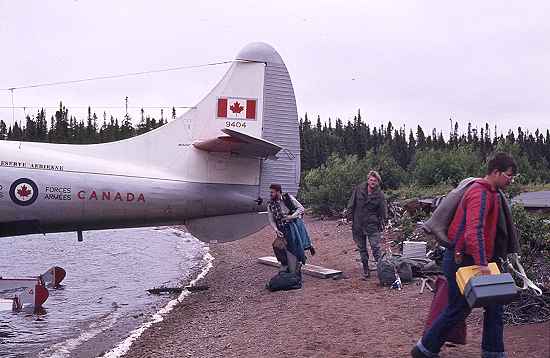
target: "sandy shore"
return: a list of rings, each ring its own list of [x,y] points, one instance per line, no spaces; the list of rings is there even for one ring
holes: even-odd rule
[[[380,287],[375,277],[366,282],[360,279],[360,267],[349,227],[337,227],[336,222],[307,219],[307,225],[318,252],[309,262],[343,270],[349,278],[337,280],[325,280],[305,276],[303,290],[271,293],[265,289],[265,284],[276,270],[256,263],[256,257],[271,255],[270,248],[273,237],[268,228],[243,240],[226,244],[212,245],[212,253],[215,258],[214,267],[202,283],[210,286],[210,290],[193,294],[171,312],[164,321],[148,329],[128,352],[127,357],[407,357],[411,347],[421,335],[432,295],[428,293],[420,294],[418,285],[407,285],[401,292]],[[550,357],[550,321],[542,324],[505,328],[507,350],[510,357]],[[441,357],[480,357],[480,309],[469,319],[468,346],[445,347]]]

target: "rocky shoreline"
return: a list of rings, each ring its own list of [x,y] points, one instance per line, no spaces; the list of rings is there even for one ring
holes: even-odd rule
[[[270,249],[273,238],[269,228],[247,238],[232,243],[211,245],[211,253],[215,259],[213,268],[200,284],[209,285],[209,290],[191,294],[160,322],[150,328],[134,343],[125,357],[407,357],[410,349],[422,333],[424,323],[432,296],[428,293],[420,294],[416,284],[406,285],[401,292],[378,286],[376,276],[365,282],[360,279],[360,268],[356,260],[357,255],[348,226],[339,226],[333,221],[320,221],[308,218],[306,222],[318,253],[309,263],[342,270],[346,273],[344,280],[326,280],[305,276],[303,290],[269,293],[264,285],[275,272],[274,268],[257,264],[256,259],[261,256],[271,255]],[[506,344],[510,357],[549,357],[550,322],[545,323],[505,328]],[[441,357],[474,357],[480,355],[480,309],[469,318],[468,346],[445,347]]]

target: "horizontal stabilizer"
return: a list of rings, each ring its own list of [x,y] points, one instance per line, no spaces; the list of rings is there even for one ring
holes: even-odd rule
[[[224,152],[237,154],[245,156],[263,158],[274,157],[282,148],[274,143],[239,132],[229,129],[222,129],[222,132],[227,135],[205,140],[200,140],[193,143],[193,146],[198,149],[210,152]]]
[[[228,242],[237,240],[252,234],[264,228],[268,223],[267,213],[248,213],[228,215],[194,219],[186,221],[185,225],[188,231],[196,238],[204,242]]]

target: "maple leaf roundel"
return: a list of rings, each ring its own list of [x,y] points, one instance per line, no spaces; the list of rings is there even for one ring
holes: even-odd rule
[[[38,196],[38,188],[36,184],[31,179],[25,178],[21,178],[12,183],[9,191],[10,197],[15,204],[22,206],[27,206],[33,204],[36,200]]]

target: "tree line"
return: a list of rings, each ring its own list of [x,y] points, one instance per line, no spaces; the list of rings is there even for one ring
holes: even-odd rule
[[[542,131],[538,129],[533,132],[519,127],[500,134],[497,127],[490,128],[489,123],[478,129],[468,123],[465,130],[460,129],[458,122],[454,122],[451,131],[446,135],[440,130],[425,131],[419,124],[415,129],[395,128],[391,122],[377,127],[365,123],[359,110],[353,120],[345,123],[340,119],[323,121],[318,117],[314,125],[307,115],[300,119],[299,128],[301,142],[303,175],[306,180],[308,174],[315,174],[314,169],[321,170],[341,159],[354,160],[367,167],[381,170],[385,176],[385,187],[396,188],[405,184],[415,184],[426,186],[449,182],[454,183],[466,174],[478,174],[482,169],[483,164],[491,154],[498,150],[511,152],[518,162],[523,182],[550,182],[550,129]],[[0,139],[58,143],[81,144],[103,143],[124,139],[150,131],[167,123],[162,112],[160,120],[145,114],[142,108],[139,123],[135,126],[131,117],[127,114],[120,120],[103,111],[100,118],[89,106],[86,118],[77,118],[60,102],[59,107],[49,119],[43,107],[33,115],[27,115],[23,123],[14,123],[8,126],[0,119]],[[171,118],[175,120],[176,110],[172,108]],[[304,185],[312,184],[305,180]]]
[[[301,141],[303,171],[300,195],[307,205],[317,211],[330,213],[341,210],[346,204],[353,186],[364,180],[371,169],[378,170],[382,177],[384,190],[393,190],[406,197],[431,195],[439,187],[446,191],[467,176],[483,176],[487,159],[498,150],[512,154],[517,161],[520,175],[516,183],[522,185],[533,183],[550,183],[550,129],[530,131],[520,128],[501,133],[496,126],[491,128],[488,124],[481,128],[474,128],[469,122],[463,131],[458,122],[452,122],[448,135],[437,129],[427,132],[419,125],[415,129],[395,128],[390,121],[385,125],[371,126],[363,120],[359,110],[353,120],[346,123],[339,119],[333,123],[331,119],[323,122],[318,116],[315,125],[306,114],[299,122]]]
[[[69,110],[60,102],[59,107],[48,121],[46,112],[43,108],[38,110],[36,114],[26,116],[24,123],[14,123],[8,127],[4,121],[0,119],[0,140],[6,139],[8,140],[76,144],[89,144],[110,142],[128,138],[145,133],[166,124],[168,120],[164,118],[162,110],[160,119],[146,115],[144,109],[141,109],[141,117],[138,124],[134,125],[131,117],[127,114],[120,120],[103,111],[101,120],[88,106],[87,118],[79,118],[69,114]],[[173,106],[171,116],[173,120],[176,116],[176,112]]]
[[[305,171],[316,168],[326,163],[331,154],[346,155],[358,155],[361,159],[370,151],[379,152],[383,147],[387,147],[392,156],[403,169],[407,169],[414,161],[416,152],[423,150],[453,150],[459,147],[468,146],[477,152],[484,159],[498,147],[517,145],[521,153],[526,155],[530,163],[540,163],[547,168],[550,162],[550,129],[542,131],[538,129],[534,132],[523,130],[519,125],[516,131],[508,130],[506,134],[497,132],[498,127],[491,128],[487,122],[481,129],[475,128],[469,122],[465,131],[461,131],[458,122],[454,122],[453,129],[446,140],[442,130],[433,129],[429,134],[419,125],[414,129],[395,128],[391,122],[377,127],[372,127],[363,121],[359,110],[357,115],[350,121],[344,124],[341,119],[337,119],[334,124],[330,118],[323,122],[319,116],[315,124],[309,119],[307,113],[300,121],[300,132],[302,148],[302,166]]]

